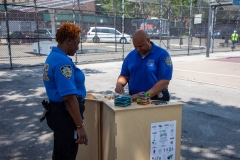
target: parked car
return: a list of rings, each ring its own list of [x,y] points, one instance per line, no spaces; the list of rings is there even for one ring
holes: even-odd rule
[[[34,37],[36,42],[38,38],[40,42],[41,41],[45,41],[48,40],[53,41],[51,40],[55,38],[54,34],[53,36],[52,34],[52,30],[51,29],[43,28],[39,28],[39,29],[34,31]]]
[[[194,37],[199,38],[206,38],[207,36],[207,28],[205,27],[197,27],[195,30],[195,32]]]
[[[32,37],[33,39],[32,35],[33,37],[33,33],[29,32],[19,31],[15,31],[10,35],[10,39],[11,43],[19,44],[32,42],[33,41]]]
[[[214,30],[213,35],[214,38],[217,39],[219,38],[222,39],[222,35],[223,37],[221,30]]]
[[[90,27],[87,33],[86,38],[86,42],[92,42],[96,43],[103,42],[115,42],[115,32],[116,34],[116,42],[123,43],[131,43],[132,40],[130,35],[126,34],[122,35],[123,34],[114,28],[104,27]]]
[[[182,35],[185,30],[185,28],[182,28],[182,31],[180,27],[171,27],[169,28],[170,36],[173,36],[180,37],[182,32]]]
[[[155,30],[153,29],[150,29],[146,30],[146,31],[151,39],[159,39],[160,37],[160,31],[156,29]],[[163,33],[162,36],[164,36]]]
[[[233,34],[234,29],[229,27],[227,27],[222,29],[221,30],[221,35],[222,39],[226,39],[224,38],[229,37],[227,38],[231,37],[232,32]]]

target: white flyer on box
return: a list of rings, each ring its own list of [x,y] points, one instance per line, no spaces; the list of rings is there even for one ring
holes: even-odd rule
[[[161,122],[151,123],[151,129],[150,133],[151,137],[150,154],[150,160],[175,160],[176,142],[176,121],[168,121],[166,122]]]

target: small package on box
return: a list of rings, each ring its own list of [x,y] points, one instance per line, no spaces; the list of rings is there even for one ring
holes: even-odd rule
[[[131,96],[129,95],[120,95],[114,99],[114,105],[116,106],[120,106],[125,107],[131,105]]]
[[[147,92],[140,92],[139,94],[138,92],[137,100],[137,104],[144,105],[150,104],[150,99],[149,94],[151,93]]]

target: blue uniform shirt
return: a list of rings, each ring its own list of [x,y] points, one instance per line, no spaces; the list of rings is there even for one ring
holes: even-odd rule
[[[75,65],[72,61],[72,59],[67,56],[61,49],[57,47],[53,47],[51,52],[47,58],[44,67],[43,80],[49,100],[56,102],[63,102],[62,97],[65,96],[73,94],[80,96],[84,98],[86,97],[85,78],[84,73],[78,68]]]
[[[163,79],[166,80],[171,80],[173,68],[171,58],[168,52],[151,42],[152,46],[152,48],[148,55],[146,55],[143,59],[142,56],[137,52],[139,51],[135,50],[131,51],[125,59],[122,65],[122,67],[120,75],[123,76],[129,77],[129,83],[128,81],[129,88],[129,92],[132,94],[136,94],[143,91],[145,92],[152,88],[158,81]]]

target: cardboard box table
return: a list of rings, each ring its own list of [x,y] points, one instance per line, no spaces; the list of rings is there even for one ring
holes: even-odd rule
[[[77,160],[150,160],[151,144],[151,124],[153,123],[171,121],[176,121],[175,150],[175,159],[180,160],[181,133],[182,115],[182,104],[174,102],[169,102],[168,104],[160,105],[148,104],[150,105],[138,105],[137,103],[133,103],[129,106],[125,107],[120,107],[114,106],[114,100],[109,100],[100,95],[87,95],[85,103],[84,121],[85,125],[84,126],[89,138],[89,143],[87,146],[79,145]]]

